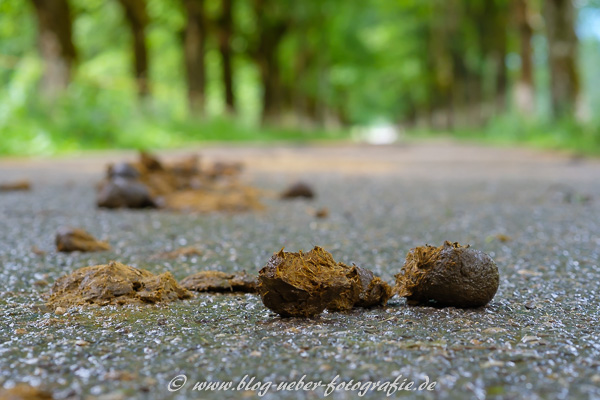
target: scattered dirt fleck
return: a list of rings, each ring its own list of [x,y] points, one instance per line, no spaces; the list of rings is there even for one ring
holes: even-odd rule
[[[35,387],[21,383],[23,384],[18,384],[14,387],[10,389],[0,389],[0,400],[51,400],[54,399],[50,393]]]
[[[217,271],[202,271],[184,278],[179,284],[186,289],[199,292],[239,292],[254,293],[257,289],[257,281],[256,277],[251,276],[244,272],[233,274]]]
[[[406,258],[405,263],[400,273],[396,275],[396,284],[395,289],[398,295],[406,297],[410,304],[421,304],[425,305],[463,307],[464,308],[485,306],[494,296],[499,286],[499,274],[496,264],[486,253],[446,241],[444,245],[437,247],[427,245],[411,249]]]
[[[328,217],[329,215],[329,210],[326,208],[323,208],[316,210],[314,214],[316,218],[320,219],[324,219]]]
[[[192,297],[191,293],[180,286],[169,272],[155,275],[146,270],[136,268],[112,261],[107,265],[99,265],[80,268],[69,274],[58,279],[53,285],[47,305],[55,309],[80,305],[106,305],[143,304],[175,301]]]
[[[512,237],[508,235],[499,233],[501,234],[492,235],[487,237],[486,238],[486,243],[489,243],[497,240],[503,243],[504,243],[508,242],[512,240]]]
[[[537,271],[530,270],[524,269],[520,269],[522,270],[518,270],[517,273],[522,276],[529,277],[536,277],[544,275],[541,272]]]
[[[106,380],[113,381],[133,381],[139,378],[137,374],[125,371],[118,371],[112,370],[108,372],[102,377]]]
[[[336,263],[330,253],[317,246],[306,254],[301,251],[297,253],[285,252],[283,249],[273,255],[266,265],[259,271],[259,285],[258,289],[265,306],[282,316],[311,317],[319,314],[326,309],[334,311],[350,310],[359,300],[361,288],[358,272],[355,267],[349,267],[341,263]]]
[[[279,196],[283,199],[304,198],[311,199],[315,197],[315,194],[311,186],[306,183],[302,182],[296,182],[289,187]]]
[[[150,259],[176,259],[180,257],[198,256],[203,254],[202,250],[196,248],[192,246],[186,246],[188,247],[183,247],[170,251],[155,254]]]
[[[42,256],[46,255],[46,251],[42,250],[38,247],[34,245],[31,248],[31,252],[35,254],[37,256]]]
[[[524,302],[524,307],[529,310],[537,308],[536,302],[534,301],[530,301],[525,303]]]
[[[0,192],[17,191],[27,191],[31,190],[31,185],[30,181],[26,180],[19,180],[12,182],[0,183]]]
[[[508,235],[504,234],[498,234],[495,236],[497,240],[504,243],[512,240],[512,237]]]
[[[58,252],[67,252],[80,251],[84,252],[105,251],[110,250],[110,245],[106,242],[97,240],[97,239],[87,232],[81,229],[69,227],[61,227],[57,232],[55,241]]]

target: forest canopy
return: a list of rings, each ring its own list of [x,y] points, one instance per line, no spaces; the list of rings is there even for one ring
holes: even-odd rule
[[[178,145],[192,140],[256,140],[343,137],[350,127],[386,123],[408,132],[439,131],[515,140],[531,138],[551,146],[565,146],[580,150],[600,148],[600,118],[592,112],[600,107],[600,73],[600,0],[357,0],[0,0],[0,153],[33,154],[94,147],[145,147]]]

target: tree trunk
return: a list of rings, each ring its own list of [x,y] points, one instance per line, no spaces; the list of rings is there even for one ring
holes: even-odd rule
[[[263,97],[262,122],[266,124],[272,124],[278,122],[281,111],[281,102],[282,94],[279,86],[280,76],[279,66],[277,62],[275,54],[271,44],[263,46],[260,57],[260,71],[263,90]]]
[[[278,49],[283,36],[288,28],[288,23],[269,12],[275,4],[268,4],[263,0],[254,0],[256,20],[256,24],[259,31],[258,45],[254,55],[259,65],[261,80],[263,88],[263,106],[261,119],[264,124],[278,124],[281,111],[282,91],[280,77],[280,68],[278,60]]]
[[[506,111],[506,95],[508,84],[508,80],[506,63],[507,45],[509,9],[507,1],[494,1],[494,10],[493,31],[492,35],[493,39],[490,51],[494,66],[495,73],[494,94],[495,109],[496,113],[501,113]]]
[[[533,70],[532,43],[533,30],[529,21],[527,0],[515,0],[514,5],[515,20],[519,34],[519,39],[521,66],[520,74],[518,80],[515,90],[515,103],[518,111],[527,116],[533,114],[535,110],[535,94]]]
[[[72,70],[77,56],[75,47],[72,38],[72,17],[67,0],[32,0],[35,9],[38,25],[38,41],[41,55],[44,62],[44,70],[42,79],[41,90],[46,97],[53,98],[65,90],[71,80]]]
[[[233,0],[222,0],[222,8],[221,17],[219,21],[219,49],[221,54],[222,64],[222,76],[224,89],[226,109],[228,113],[235,113],[235,100],[233,78],[232,55],[231,41],[234,27],[232,14]]]
[[[148,19],[145,0],[119,0],[124,9],[127,22],[132,33],[133,42],[134,70],[139,96],[144,98],[150,94],[148,75],[149,67],[145,30],[148,23]]]
[[[204,0],[182,0],[187,14],[187,20],[184,35],[184,53],[188,91],[188,100],[190,111],[194,114],[200,116],[204,114],[205,110],[206,72],[205,60],[207,27],[207,22],[204,7]]]
[[[551,79],[550,85],[551,91],[552,106],[554,117],[573,116],[579,91],[579,79],[576,66],[577,40],[574,29],[575,11],[571,0],[546,0],[543,2],[546,31],[548,43],[549,62]]]

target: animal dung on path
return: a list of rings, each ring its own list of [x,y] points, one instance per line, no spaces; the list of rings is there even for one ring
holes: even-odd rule
[[[459,244],[446,241],[443,246],[437,247],[427,245],[410,250],[400,273],[396,275],[396,283],[395,290],[398,295],[407,298],[409,304],[416,304],[467,308],[484,306],[494,297],[499,285],[499,274],[497,266],[490,256],[480,251]]]
[[[284,191],[280,195],[281,199],[290,199],[299,198],[314,199],[315,195],[314,191],[311,186],[304,182],[299,181],[295,183],[290,186]]]
[[[106,265],[99,265],[80,268],[70,274],[57,279],[52,288],[47,303],[53,309],[60,307],[67,308],[72,306],[96,304],[101,305],[150,304],[175,301],[189,298],[193,295],[178,284],[169,272],[156,275],[146,270],[136,268],[113,261]]]
[[[78,251],[85,252],[106,251],[111,249],[110,245],[104,241],[100,241],[87,232],[81,229],[69,227],[62,227],[57,230],[55,241],[58,252],[69,252]]]
[[[264,208],[259,200],[259,191],[252,187],[239,184],[236,179],[243,169],[242,163],[217,162],[205,168],[201,167],[199,157],[195,155],[180,159],[170,164],[165,164],[153,155],[142,152],[137,162],[129,163],[124,162],[108,165],[106,177],[98,186],[97,205],[104,208],[144,208],[155,207],[179,211],[202,212],[222,211],[233,212],[257,210]]]
[[[111,209],[118,208],[153,208],[157,206],[149,191],[148,187],[134,178],[118,176],[114,176],[109,179],[100,183],[97,198],[97,203],[98,207]]]
[[[26,180],[20,180],[16,181],[0,183],[0,192],[19,191],[27,191],[31,190],[31,185],[30,181]]]
[[[391,290],[388,285],[377,278],[368,271],[355,266],[350,267],[342,263],[335,262],[331,254],[316,245],[311,251],[294,253],[281,250],[273,255],[265,267],[259,271],[259,282],[258,291],[265,306],[283,317],[311,317],[319,314],[326,309],[333,311],[346,311],[356,306],[365,307],[385,304],[391,295]]]
[[[52,400],[53,398],[50,392],[28,385],[30,384],[20,383],[15,386],[9,389],[4,389],[0,388],[0,400]]]

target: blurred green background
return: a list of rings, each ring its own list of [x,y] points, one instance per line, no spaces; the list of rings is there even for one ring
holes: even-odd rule
[[[370,138],[367,132],[376,132],[373,141],[440,135],[501,144],[525,144],[542,147],[567,149],[578,153],[600,154],[600,74],[600,0],[585,0],[211,0],[0,0],[0,154],[42,155],[96,148],[150,148],[173,147],[204,141],[295,141]]]

